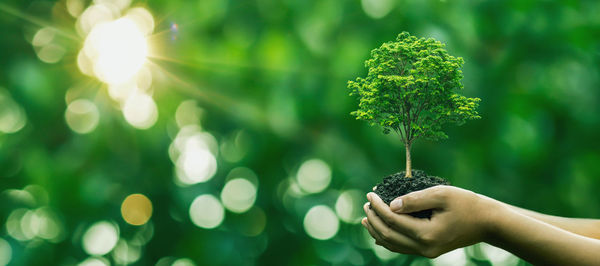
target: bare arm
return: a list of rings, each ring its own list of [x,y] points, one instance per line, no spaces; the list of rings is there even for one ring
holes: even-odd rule
[[[527,261],[536,265],[600,265],[600,240],[590,238],[575,234],[518,212],[510,208],[497,214],[504,217],[497,217],[497,221],[491,224],[492,233],[485,241],[491,244],[502,248],[518,256]]]
[[[363,220],[363,225],[367,228],[378,244],[396,252],[418,254],[429,257],[436,257],[451,250],[480,242],[486,242],[509,251],[533,264],[548,265],[600,265],[600,240],[582,236],[568,231],[543,221],[541,218],[556,222],[565,222],[558,219],[517,208],[463,189],[449,186],[440,186],[402,196],[401,204],[387,205],[372,192],[368,195],[372,208],[365,208],[368,217]],[[434,209],[434,214],[431,219],[419,219],[405,214],[424,209]],[[539,220],[528,215],[541,216]],[[567,222],[566,225],[574,228],[573,224]]]
[[[515,211],[519,213],[552,225],[573,233],[583,236],[598,239],[600,239],[600,220],[592,219],[570,218],[555,216],[544,214],[529,210],[506,204],[510,208]]]

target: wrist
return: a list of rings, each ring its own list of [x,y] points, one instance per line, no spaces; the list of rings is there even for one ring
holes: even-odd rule
[[[478,195],[480,198],[480,202],[479,206],[480,212],[480,218],[482,233],[482,242],[485,242],[491,244],[495,243],[499,237],[499,233],[503,230],[501,230],[506,221],[511,215],[512,211],[503,203],[488,197],[480,195]]]

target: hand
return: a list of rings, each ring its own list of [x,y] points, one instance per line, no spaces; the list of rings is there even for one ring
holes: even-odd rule
[[[504,207],[496,201],[479,195],[470,191],[451,186],[436,186],[421,191],[413,192],[398,198],[391,202],[391,207],[386,204],[373,192],[366,194],[369,201],[364,207],[367,217],[362,220],[362,224],[366,227],[372,237],[376,240],[376,244],[380,245],[394,252],[409,254],[416,254],[427,257],[433,258],[452,250],[486,240],[495,209]],[[429,209],[433,209],[432,219],[424,219],[412,217],[408,213]]]

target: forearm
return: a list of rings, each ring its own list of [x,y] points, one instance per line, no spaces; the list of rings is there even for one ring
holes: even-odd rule
[[[484,241],[504,249],[518,256],[535,265],[600,265],[600,240],[590,238],[575,234],[536,219],[522,213],[510,207],[497,205],[499,207],[494,209],[494,213],[490,215],[489,226],[489,233]]]
[[[590,219],[570,218],[548,215],[517,207],[507,204],[511,209],[519,213],[541,221],[552,225],[573,233],[587,237],[598,239],[600,239],[600,220]]]

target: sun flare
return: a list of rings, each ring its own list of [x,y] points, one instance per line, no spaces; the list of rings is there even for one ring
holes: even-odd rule
[[[84,51],[86,55],[93,63],[93,71],[96,77],[107,84],[122,84],[128,81],[136,75],[146,61],[148,50],[148,46],[147,39],[133,20],[125,17],[109,22],[102,23],[94,27],[86,39],[84,47]]]

